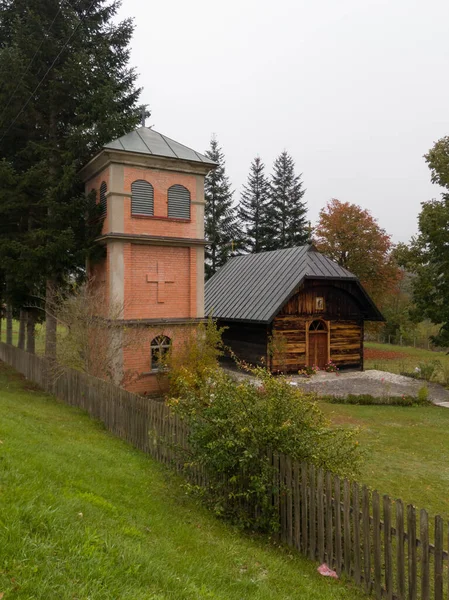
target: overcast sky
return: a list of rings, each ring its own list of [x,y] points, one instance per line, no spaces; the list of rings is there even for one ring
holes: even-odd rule
[[[147,125],[201,152],[207,149],[212,132],[217,135],[226,157],[227,170],[238,199],[253,156],[260,154],[269,173],[274,159],[285,148],[291,153],[303,177],[310,219],[315,223],[320,209],[333,197],[367,207],[396,241],[407,241],[415,231],[420,202],[439,196],[440,189],[430,184],[430,172],[422,156],[438,138],[449,134],[449,2],[445,0],[222,0],[174,0],[166,1],[124,0],[120,15],[134,17],[136,26],[131,60],[140,74],[139,83],[144,89],[141,101],[149,104],[152,114]]]

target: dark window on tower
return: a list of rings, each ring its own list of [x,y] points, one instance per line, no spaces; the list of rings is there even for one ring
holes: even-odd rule
[[[152,340],[150,345],[151,353],[151,370],[159,370],[160,366],[161,359],[163,359],[169,350],[171,343],[171,341],[169,337],[163,335],[159,335]]]
[[[131,188],[132,197],[131,198],[131,211],[132,215],[154,216],[154,188],[149,182],[142,180],[137,180],[132,183]]]
[[[107,209],[107,200],[106,196],[107,190],[107,186],[106,182],[103,181],[100,186],[100,197],[99,201],[100,207],[100,213],[102,217],[106,215]]]
[[[170,187],[168,191],[168,217],[171,218],[190,219],[190,193],[188,189],[181,185],[177,184]]]

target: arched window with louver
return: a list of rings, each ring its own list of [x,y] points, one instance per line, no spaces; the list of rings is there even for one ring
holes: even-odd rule
[[[99,205],[100,203],[100,213],[102,217],[106,215],[107,209],[107,201],[106,196],[107,190],[107,186],[106,182],[103,181],[100,186]]]
[[[170,187],[168,191],[168,218],[190,219],[190,193],[188,189],[181,185],[177,184]]]
[[[154,216],[154,189],[150,182],[142,180],[135,180],[131,186],[131,211],[132,215]]]

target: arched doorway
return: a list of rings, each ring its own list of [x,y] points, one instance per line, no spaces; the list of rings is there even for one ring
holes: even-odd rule
[[[307,335],[308,346],[307,351],[307,366],[316,366],[322,369],[329,361],[329,331],[328,326],[324,320],[315,320],[309,324]]]

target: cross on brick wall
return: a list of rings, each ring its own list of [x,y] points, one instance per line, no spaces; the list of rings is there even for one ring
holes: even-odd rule
[[[165,271],[163,263],[158,261],[157,264],[157,270],[156,274],[147,274],[147,283],[157,283],[157,303],[165,303],[165,283],[174,283],[174,277],[169,275],[165,276]]]

